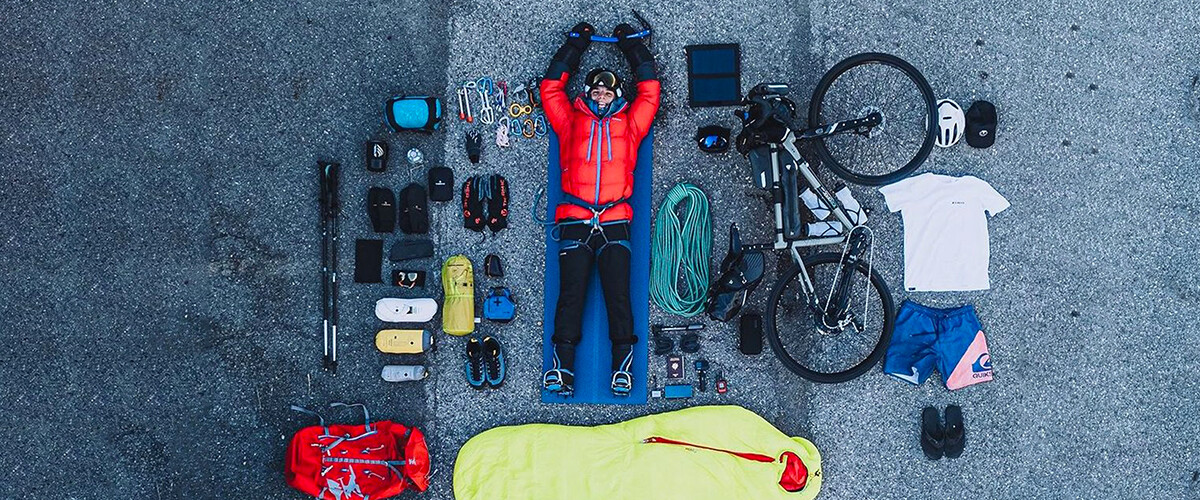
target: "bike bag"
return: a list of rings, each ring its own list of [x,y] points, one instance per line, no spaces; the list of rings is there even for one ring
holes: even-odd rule
[[[293,488],[321,500],[361,500],[389,498],[408,490],[425,491],[428,487],[430,459],[424,436],[420,430],[390,421],[371,422],[364,405],[365,424],[359,425],[327,425],[322,417],[315,412],[294,405],[293,409],[319,418],[319,425],[306,427],[295,433],[289,444],[284,466],[285,481]],[[364,406],[334,403],[330,406]]]
[[[432,132],[439,127],[442,116],[442,108],[440,100],[436,97],[424,96],[398,96],[390,99],[385,106],[386,121],[393,130],[398,132],[408,130],[414,130],[428,132]]]

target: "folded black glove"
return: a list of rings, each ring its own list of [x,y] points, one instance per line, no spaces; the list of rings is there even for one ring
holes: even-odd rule
[[[586,22],[580,22],[571,29],[566,43],[582,52],[587,49],[591,42],[591,37],[595,32],[595,27]]]

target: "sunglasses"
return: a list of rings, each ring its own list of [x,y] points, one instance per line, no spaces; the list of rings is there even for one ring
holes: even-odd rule
[[[425,271],[419,271],[394,270],[392,274],[392,281],[393,285],[406,288],[425,287]]]
[[[709,153],[720,153],[728,150],[730,143],[729,135],[730,129],[714,125],[710,125],[699,129],[695,137],[699,148],[704,152]]]

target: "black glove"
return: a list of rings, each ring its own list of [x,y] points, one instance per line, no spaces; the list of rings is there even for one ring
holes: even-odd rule
[[[640,38],[630,38],[630,35],[635,34],[639,31],[625,22],[616,27],[613,33],[617,40],[616,44],[625,56],[637,82],[657,79],[657,73],[653,57]]]
[[[566,43],[574,47],[582,52],[587,49],[591,42],[591,37],[595,32],[595,28],[590,24],[586,22],[580,22],[571,29]]]
[[[641,42],[640,38],[629,38],[630,35],[636,34],[639,31],[627,23],[621,23],[613,30],[613,35],[617,40],[616,44],[622,52],[626,52],[636,44],[640,44]]]
[[[577,71],[583,53],[591,43],[591,37],[595,32],[595,28],[587,22],[580,22],[569,32],[578,36],[568,36],[565,42],[554,55],[545,74],[545,78],[552,79],[559,79],[564,73],[569,74]]]

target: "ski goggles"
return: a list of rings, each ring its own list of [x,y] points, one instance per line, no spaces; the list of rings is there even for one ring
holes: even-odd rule
[[[730,129],[716,125],[709,125],[699,129],[695,137],[697,144],[701,151],[714,154],[724,152],[729,149],[730,141]]]
[[[603,86],[611,90],[617,88],[617,78],[615,74],[610,71],[601,71],[593,76],[588,87]]]

